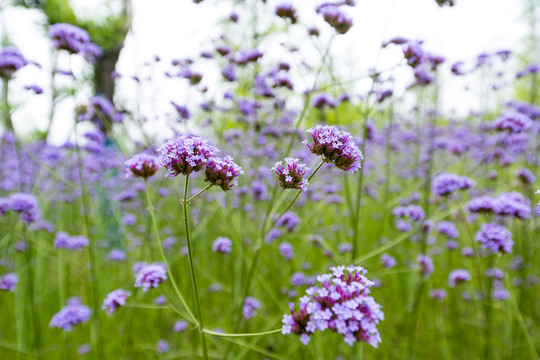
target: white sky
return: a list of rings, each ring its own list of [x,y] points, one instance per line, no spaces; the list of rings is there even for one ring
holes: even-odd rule
[[[332,47],[338,73],[347,76],[358,76],[377,64],[380,70],[394,65],[402,54],[396,49],[386,49],[378,60],[380,44],[385,40],[397,36],[425,40],[425,50],[447,57],[449,63],[459,60],[472,59],[481,52],[491,53],[503,49],[519,50],[527,29],[521,18],[522,2],[517,0],[457,0],[457,5],[452,8],[439,8],[433,0],[357,0],[357,6],[346,10],[354,19],[354,26],[346,35],[337,37]],[[211,39],[219,35],[222,28],[215,25],[234,9],[227,0],[206,0],[197,6],[190,0],[133,0],[134,11],[133,30],[128,36],[116,70],[127,76],[118,82],[119,101],[132,111],[137,106],[149,118],[171,111],[169,100],[183,104],[192,101],[184,87],[158,76],[150,85],[143,86],[137,90],[130,76],[149,70],[142,65],[158,54],[166,65],[171,59],[197,55],[200,51],[212,49]],[[47,93],[39,96],[26,93],[13,93],[10,99],[21,104],[14,115],[16,129],[25,132],[33,126],[44,129],[48,120],[50,96],[49,92],[50,44],[40,23],[43,19],[38,12],[9,8],[4,11],[0,23],[0,34],[7,30],[10,39],[21,51],[26,58],[40,62],[43,66],[42,71],[31,66],[21,70],[12,86],[16,88],[35,83],[43,87]],[[462,91],[464,84],[457,82],[448,86],[443,99],[443,107],[447,110],[458,108],[464,113],[479,106],[478,98]],[[54,132],[54,142],[62,142],[71,129],[69,117],[74,101],[65,101],[59,107]],[[328,28],[313,10],[317,2],[310,0],[291,1],[296,5],[302,22]],[[100,11],[96,1],[76,0],[80,12]],[[292,31],[289,40],[302,39],[303,32],[298,29]],[[277,56],[278,48],[271,44],[268,57]],[[211,81],[217,74],[205,74]],[[271,7],[281,2],[269,0]],[[242,24],[232,30],[241,32]],[[62,64],[67,67],[64,58]]]

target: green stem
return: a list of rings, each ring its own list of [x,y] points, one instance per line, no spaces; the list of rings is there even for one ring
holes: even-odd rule
[[[13,123],[12,125],[10,110],[8,98],[8,88],[9,80],[7,79],[3,79],[2,105],[3,105],[4,114],[5,130],[12,133],[14,132]]]
[[[192,287],[195,299],[196,308],[198,317],[198,327],[202,345],[203,357],[204,359],[208,359],[208,356],[205,337],[204,328],[200,304],[196,277],[195,270],[193,262],[192,248],[189,234],[188,213],[187,195],[188,191],[189,179],[189,175],[186,175],[184,194],[183,200],[184,222],[188,252],[188,258],[189,262],[190,272]]]
[[[145,190],[148,206],[148,211],[149,211],[153,227],[154,233],[159,245],[160,254],[165,265],[169,276],[173,285],[173,287],[182,304],[188,313],[190,318],[189,320],[196,324],[198,327],[198,322],[193,314],[184,297],[178,287],[174,277],[173,273],[167,260],[164,251],[159,233],[155,216],[155,212],[152,204],[150,196],[148,183],[145,178]]]
[[[203,329],[203,332],[208,334],[210,335],[214,335],[220,337],[249,337],[264,336],[279,333],[281,333],[282,329],[277,329],[265,332],[255,333],[236,334],[224,333],[216,332],[205,329]]]
[[[209,189],[210,189],[211,186],[213,186],[213,184],[210,184],[193,196],[186,200],[187,204],[192,203],[190,202],[197,198]],[[185,200],[181,200],[181,203],[185,202],[183,201]]]

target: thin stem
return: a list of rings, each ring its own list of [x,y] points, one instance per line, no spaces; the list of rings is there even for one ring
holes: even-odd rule
[[[208,334],[210,335],[214,335],[220,337],[249,337],[264,336],[279,333],[281,333],[282,329],[277,329],[265,332],[255,333],[234,334],[216,332],[205,329],[203,329],[203,332]]]
[[[198,323],[180,290],[179,289],[175,280],[169,264],[166,258],[163,248],[161,238],[159,233],[155,216],[154,208],[153,208],[149,192],[149,188],[147,180],[145,178],[145,190],[148,206],[148,210],[150,214],[151,219],[155,236],[158,242],[161,256],[166,268],[174,289],[182,304],[185,308],[188,313],[190,318],[189,320],[193,322],[198,326]]]
[[[192,203],[190,202],[197,198],[213,186],[213,184],[210,184],[196,194],[190,198],[186,200],[187,204]],[[181,203],[184,203],[184,200],[181,200]]]
[[[183,200],[184,222],[188,252],[188,257],[190,269],[190,273],[192,282],[192,287],[195,299],[196,308],[198,317],[198,327],[201,339],[203,355],[203,359],[208,359],[208,356],[205,337],[204,328],[200,304],[195,270],[193,262],[192,248],[189,234],[188,213],[188,208],[187,197],[189,181],[189,175],[186,175],[184,194]]]
[[[7,79],[3,79],[2,105],[3,105],[4,114],[5,130],[12,133],[14,132],[13,123],[12,125],[10,110],[8,98],[8,86],[9,80]]]

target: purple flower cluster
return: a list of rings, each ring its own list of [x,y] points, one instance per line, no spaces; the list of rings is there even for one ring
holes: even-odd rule
[[[491,251],[495,253],[499,252],[506,253],[511,253],[514,243],[512,239],[512,234],[505,226],[493,223],[489,223],[487,224],[482,224],[481,229],[477,232],[475,236],[475,240],[480,243]]]
[[[275,224],[280,227],[282,226],[286,228],[288,232],[293,232],[300,223],[300,219],[299,218],[295,213],[291,211],[287,211],[280,217],[276,220]]]
[[[228,156],[224,158],[213,157],[208,160],[206,164],[205,175],[204,181],[208,182],[213,185],[219,186],[224,191],[228,191],[234,186],[238,184],[235,178],[244,173],[241,167],[234,162],[232,157]]]
[[[14,73],[18,70],[22,68],[27,65],[27,61],[19,51],[17,48],[10,46],[0,49],[0,77],[7,80],[11,79]]]
[[[342,266],[331,268],[333,273],[317,276],[317,280],[321,285],[311,287],[306,290],[307,295],[300,298],[300,308],[299,312],[294,312],[294,303],[289,304],[291,315],[284,315],[282,321],[283,325],[282,330],[283,335],[292,333],[300,336],[301,341],[305,346],[309,342],[311,334],[329,329],[344,336],[344,341],[351,346],[358,341],[364,341],[375,347],[382,341],[377,328],[379,321],[384,319],[384,315],[379,304],[378,305],[370,295],[370,288],[374,283],[365,277],[366,269],[351,265],[346,268]]]
[[[393,209],[393,213],[396,217],[401,218],[406,218],[412,220],[410,221],[418,222],[424,219],[426,215],[422,207],[415,205],[410,205],[406,206],[399,206]]]
[[[159,165],[166,168],[169,172],[168,177],[172,179],[180,174],[184,175],[188,175],[195,171],[196,172],[204,169],[207,163],[219,150],[210,144],[203,138],[196,136],[179,136],[178,138],[168,141],[157,150],[160,154],[158,160]]]
[[[536,177],[532,171],[526,168],[521,168],[516,171],[516,176],[520,181],[522,184],[527,185],[533,184],[536,180]]]
[[[0,290],[15,292],[16,286],[19,280],[18,275],[14,273],[7,273],[7,274],[0,276]]]
[[[489,213],[503,216],[507,216],[522,219],[528,219],[531,215],[530,200],[524,197],[521,193],[515,192],[508,192],[506,193],[502,193],[494,198],[487,196],[482,196],[471,199],[467,205],[468,210],[473,213]]]
[[[276,15],[284,19],[289,18],[292,24],[296,24],[298,20],[297,16],[296,11],[293,5],[289,3],[284,3],[276,6],[275,11]]]
[[[434,271],[434,267],[433,262],[431,258],[425,255],[421,254],[417,256],[417,262],[420,266],[420,269],[423,276],[428,276]]]
[[[389,268],[391,268],[397,265],[397,263],[396,259],[392,256],[386,253],[383,253],[380,258],[380,261],[383,266],[388,269]]]
[[[532,123],[530,118],[525,115],[518,112],[512,111],[507,111],[500,116],[494,120],[493,128],[500,131],[507,131],[510,133],[519,133],[525,131],[530,127]]]
[[[437,223],[437,231],[445,236],[450,239],[455,239],[459,237],[459,231],[455,224],[451,222],[446,221],[442,221]]]
[[[311,135],[312,143],[305,142],[312,153],[322,157],[323,161],[334,164],[340,169],[353,173],[357,171],[361,168],[361,161],[363,157],[362,153],[358,147],[354,142],[350,134],[339,130],[336,126],[322,125],[316,125],[306,131]]]
[[[252,318],[256,316],[257,310],[261,308],[260,302],[255,298],[249,296],[245,298],[244,303],[242,310],[242,315],[247,319]]]
[[[212,251],[223,254],[227,254],[231,252],[232,248],[232,242],[230,239],[223,237],[218,237],[214,242],[212,246]]]
[[[49,29],[49,36],[53,41],[54,47],[59,50],[65,50],[72,54],[77,54],[82,53],[87,60],[92,63],[98,58],[101,57],[101,49],[90,41],[90,37],[87,31],[79,27],[65,23],[56,23],[58,24],[51,25]]]
[[[66,331],[71,331],[75,325],[87,322],[90,318],[91,314],[90,308],[82,304],[79,298],[71,298],[67,301],[67,305],[54,315],[51,320],[49,325],[51,328],[54,327],[62,329]]]
[[[131,158],[123,163],[127,171],[126,177],[141,177],[146,179],[154,175],[159,168],[156,157],[142,153],[135,155]]]
[[[37,221],[41,218],[41,214],[39,204],[37,198],[33,194],[21,193],[13,193],[6,199],[0,199],[0,215],[10,210],[16,213],[18,213],[23,222],[28,225]]]
[[[327,3],[320,6],[316,9],[318,13],[322,16],[327,23],[335,29],[338,34],[345,34],[353,25],[353,20],[345,15],[336,4],[331,4]]]
[[[132,294],[131,293],[122,289],[117,289],[107,294],[106,298],[104,300],[103,304],[102,309],[106,311],[109,316],[113,314],[120,307],[125,305],[128,297]]]
[[[89,245],[89,241],[87,237],[83,236],[71,236],[67,233],[63,232],[57,232],[54,241],[54,247],[58,249],[79,250]]]
[[[450,287],[454,287],[457,285],[471,280],[471,276],[470,275],[466,270],[462,269],[456,269],[458,270],[453,270],[449,275],[448,277],[449,281],[449,285]]]
[[[477,184],[473,180],[465,176],[461,176],[453,174],[445,173],[441,173],[433,178],[432,183],[432,190],[436,195],[441,196],[446,196],[451,194],[459,190],[463,190],[472,188]]]
[[[310,169],[304,164],[299,164],[300,159],[288,157],[284,159],[284,165],[282,161],[277,162],[272,169],[278,176],[279,186],[285,189],[300,189],[305,191],[307,190],[308,182],[304,177],[306,173],[306,171]]]
[[[155,288],[167,279],[167,271],[165,265],[162,263],[155,263],[151,264],[147,264],[141,265],[141,267],[137,269],[135,277],[136,276],[135,287],[142,287],[145,292],[151,288]]]

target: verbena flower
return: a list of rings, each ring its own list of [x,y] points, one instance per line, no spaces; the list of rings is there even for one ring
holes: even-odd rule
[[[83,52],[87,44],[90,43],[90,37],[87,31],[79,27],[65,23],[56,23],[58,24],[51,25],[49,29],[49,36],[53,41],[54,47],[59,50],[65,50],[73,54],[77,54]]]
[[[62,308],[59,312],[54,315],[51,320],[49,326],[58,328],[62,329],[66,331],[71,331],[75,325],[87,322],[90,318],[91,314],[90,308],[86,306],[81,303],[80,299],[76,298],[70,298],[68,301],[66,306]]]
[[[261,308],[260,302],[255,298],[249,296],[245,298],[243,307],[242,311],[242,315],[247,319],[251,318],[255,316],[256,316],[257,310]]]
[[[461,176],[453,174],[446,173],[442,173],[434,177],[432,181],[432,189],[433,193],[439,196],[446,196],[451,194],[459,190],[463,190],[472,188],[476,185],[475,181],[465,176]]]
[[[316,11],[323,17],[325,21],[335,29],[338,34],[344,34],[351,28],[353,24],[353,20],[345,15],[339,8],[339,7],[333,4],[324,4],[324,6],[320,6]]]
[[[521,168],[517,170],[515,174],[517,178],[521,181],[522,184],[527,185],[533,184],[536,180],[536,177],[532,171],[526,168]]]
[[[311,137],[312,143],[305,142],[312,153],[321,156],[323,161],[334,164],[341,169],[353,173],[357,171],[361,168],[361,161],[363,157],[362,153],[352,139],[351,135],[346,132],[338,130],[335,126],[321,125],[317,125],[307,130]]]
[[[475,236],[475,240],[480,243],[492,252],[497,253],[497,252],[508,253],[512,252],[512,250],[514,243],[512,239],[512,234],[505,226],[493,223],[486,224],[482,224],[481,229],[477,232]]]
[[[177,321],[176,321],[173,327],[173,331],[178,333],[186,330],[189,324],[187,321],[179,320]]]
[[[136,273],[135,287],[142,287],[145,292],[151,288],[155,288],[167,279],[167,271],[165,265],[162,263],[154,263],[152,264],[146,264],[141,267]]]
[[[506,111],[501,116],[494,120],[493,125],[494,129],[501,131],[506,131],[512,133],[519,133],[527,130],[531,126],[532,122],[530,118],[525,115],[515,111]]]
[[[285,314],[282,319],[282,335],[293,333],[300,336],[300,340],[305,346],[309,342],[310,336],[317,331],[322,331],[329,329],[342,335],[345,342],[351,346],[358,341],[364,341],[375,347],[382,341],[377,328],[379,321],[384,319],[384,315],[379,304],[378,305],[370,295],[370,288],[374,283],[365,277],[366,270],[352,265],[346,268],[342,266],[331,268],[332,274],[317,275],[317,280],[320,284],[306,289],[306,295],[300,298],[300,311],[294,312],[294,303],[289,304],[291,315]]]
[[[296,11],[293,5],[289,3],[284,3],[276,6],[275,11],[276,15],[282,18],[286,19],[286,18],[290,19],[292,24],[296,24],[298,20],[297,16]]]
[[[17,48],[10,46],[0,49],[0,78],[8,80],[12,78],[14,73],[28,64],[26,60]]]
[[[16,286],[19,281],[19,276],[15,273],[8,273],[0,276],[0,290],[15,292]]]
[[[450,287],[454,287],[457,285],[471,280],[471,277],[467,270],[462,269],[458,269],[451,272],[450,273],[448,277]]]
[[[231,252],[232,248],[232,242],[230,239],[223,237],[218,237],[214,242],[212,246],[212,251],[224,254],[227,254]]]
[[[397,263],[396,259],[392,256],[386,253],[383,253],[380,258],[380,261],[383,266],[388,269],[393,267],[397,265]]]
[[[428,276],[433,272],[434,268],[433,262],[431,258],[425,255],[421,254],[417,256],[417,262],[420,266],[420,269],[423,276]]]
[[[430,293],[430,297],[438,301],[440,301],[444,300],[445,297],[446,299],[447,294],[445,290],[443,289],[433,289]]]
[[[128,297],[132,294],[131,293],[122,289],[117,289],[107,294],[102,306],[102,309],[106,311],[109,316],[113,314],[120,307],[125,305]]]
[[[79,250],[89,245],[89,241],[87,237],[83,236],[71,236],[64,232],[57,232],[54,241],[54,247],[58,249],[62,248],[70,250]]]
[[[291,260],[293,257],[294,259],[294,249],[292,245],[290,243],[286,242],[279,243],[278,250],[285,260]]]
[[[14,193],[9,196],[8,201],[8,205],[10,210],[14,212],[18,213],[23,222],[28,225],[39,220],[41,216],[39,205],[37,198],[33,194],[19,193]]]
[[[168,177],[172,179],[180,174],[187,175],[204,169],[207,163],[219,150],[210,144],[203,138],[196,136],[179,136],[178,138],[168,141],[157,150],[160,154],[158,160],[159,165],[166,168],[169,172]]]
[[[514,217],[521,219],[526,219],[530,217],[531,213],[530,200],[524,197],[521,193],[513,191],[513,192],[502,193],[495,198],[494,205],[494,211],[497,215]]]
[[[496,203],[494,199],[488,196],[481,196],[471,199],[467,204],[467,208],[470,212],[475,213],[492,213],[496,211]]]
[[[277,162],[272,169],[278,176],[279,186],[285,189],[300,189],[305,191],[307,190],[308,182],[304,177],[306,173],[306,171],[310,169],[304,164],[299,164],[300,159],[287,157],[282,161]]]
[[[287,211],[280,217],[276,220],[275,225],[279,227],[283,227],[282,226],[286,228],[288,232],[293,232],[300,223],[300,219],[299,218],[295,213],[291,211]]]
[[[459,237],[459,231],[455,224],[451,222],[446,221],[442,221],[437,223],[437,230],[439,233],[444,235],[450,239],[455,239]]]
[[[158,159],[154,156],[149,155],[145,154],[138,154],[123,163],[127,171],[126,176],[137,177],[141,177],[147,179],[155,174],[159,168]]]
[[[211,157],[206,164],[205,177],[204,181],[211,183],[213,185],[219,186],[224,191],[228,191],[234,186],[238,184],[237,180],[235,178],[244,173],[242,168],[234,162],[232,157],[228,156],[224,158]]]

